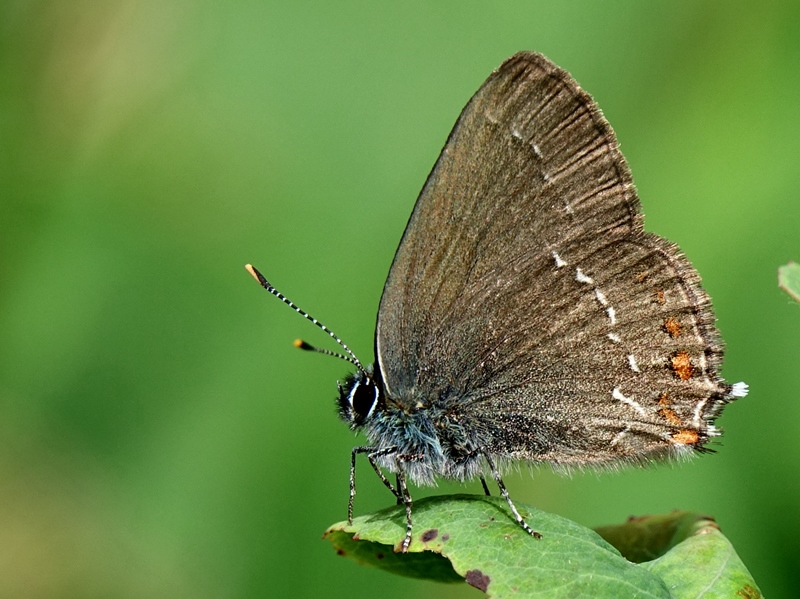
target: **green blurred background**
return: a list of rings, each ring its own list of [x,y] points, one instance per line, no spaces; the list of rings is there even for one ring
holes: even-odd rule
[[[800,5],[796,2],[354,2],[4,1],[0,13],[0,597],[238,598],[255,597],[480,597],[474,589],[395,578],[339,558],[320,537],[326,526],[345,517],[349,452],[356,440],[334,415],[336,384],[348,365],[290,347],[298,335],[330,347],[324,335],[258,288],[242,267],[252,261],[287,295],[339,333],[363,360],[370,360],[375,313],[386,273],[416,196],[460,110],[492,69],[521,48],[541,51],[569,71],[594,95],[615,128],[636,180],[650,229],[679,243],[702,274],[728,346],[725,376],[750,383],[751,395],[730,407],[720,422],[727,432],[718,453],[684,464],[605,475],[555,476],[545,468],[505,479],[515,498],[591,526],[620,522],[629,516],[687,508],[715,515],[768,597],[796,597],[800,531],[800,363],[800,309],[776,288],[776,266],[800,258]],[[393,500],[367,468],[361,478],[357,513],[387,507]],[[414,493],[464,492],[458,484]]]

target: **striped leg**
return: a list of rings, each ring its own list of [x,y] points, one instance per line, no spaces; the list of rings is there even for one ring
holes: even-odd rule
[[[348,525],[352,525],[354,500],[356,493],[355,477],[356,465],[356,456],[362,453],[366,453],[370,464],[386,487],[400,500],[401,496],[400,491],[395,488],[382,472],[376,462],[375,458],[396,453],[397,449],[393,447],[380,450],[369,446],[354,447],[351,453],[350,476],[350,494],[348,506]]]
[[[487,462],[491,470],[491,472],[499,488],[502,495],[506,500],[514,516],[517,523],[529,534],[537,539],[541,538],[541,534],[533,530],[525,521],[521,516],[511,499],[502,480],[499,472],[490,456],[484,452],[483,455]]]

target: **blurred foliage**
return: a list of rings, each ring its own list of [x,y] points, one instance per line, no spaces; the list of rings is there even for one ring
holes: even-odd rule
[[[569,71],[594,95],[617,132],[637,183],[650,229],[679,243],[703,276],[728,346],[725,376],[750,383],[750,395],[727,409],[718,453],[681,466],[626,470],[618,475],[559,477],[544,469],[505,479],[515,498],[590,526],[681,508],[713,515],[768,597],[792,597],[799,586],[800,450],[794,424],[800,420],[797,306],[776,287],[774,265],[798,253],[800,122],[800,5],[795,2],[528,2],[250,2],[5,0],[0,7],[0,348],[0,597],[351,597],[480,596],[474,589],[401,579],[338,559],[319,538],[327,524],[345,517],[349,449],[357,440],[334,418],[335,381],[348,370],[336,360],[292,350],[297,335],[324,344],[327,338],[258,288],[241,267],[251,261],[279,288],[341,335],[365,361],[371,358],[374,318],[385,275],[418,191],[462,106],[494,67],[519,49],[540,50]],[[380,482],[363,475],[357,508],[362,514],[394,502]],[[414,495],[481,489],[449,484]]]

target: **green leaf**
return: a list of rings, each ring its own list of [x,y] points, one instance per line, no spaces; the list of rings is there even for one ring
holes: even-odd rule
[[[365,564],[374,565],[397,574],[443,581],[462,579],[493,597],[556,597],[560,596],[670,598],[670,593],[658,576],[626,560],[596,533],[566,519],[518,504],[523,518],[544,537],[537,540],[524,532],[511,517],[505,500],[499,497],[457,495],[424,498],[414,503],[414,535],[407,555],[394,553],[405,535],[405,511],[401,505],[355,519],[352,526],[342,523],[333,525],[325,534],[339,552]],[[451,568],[443,568],[448,561]]]
[[[790,262],[785,265],[778,268],[778,279],[779,287],[788,293],[795,301],[800,302],[800,265],[794,262]]]
[[[677,511],[670,514],[632,518],[623,525],[596,529],[598,533],[620,550],[625,557],[662,578],[675,597],[729,597],[745,599],[758,599],[761,594],[751,575],[717,525],[712,518],[694,513]]]
[[[761,596],[756,584],[712,519],[686,512],[632,519],[620,526],[603,527],[596,532],[565,519],[522,504],[516,504],[526,521],[543,536],[538,540],[526,534],[512,518],[505,500],[499,497],[456,495],[425,498],[414,502],[414,535],[407,554],[397,553],[405,533],[405,511],[401,505],[356,518],[351,526],[344,522],[332,525],[324,535],[342,556],[401,575],[444,582],[465,581],[495,598],[560,597],[689,597],[698,598],[727,597],[755,599]]]

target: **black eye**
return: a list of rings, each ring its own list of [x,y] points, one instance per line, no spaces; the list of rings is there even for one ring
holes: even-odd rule
[[[360,423],[367,419],[372,413],[378,400],[378,390],[376,385],[370,378],[355,385],[352,390],[349,398],[353,414],[353,418],[356,423]]]

